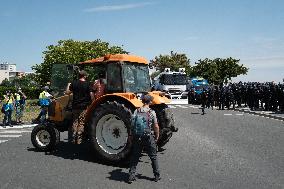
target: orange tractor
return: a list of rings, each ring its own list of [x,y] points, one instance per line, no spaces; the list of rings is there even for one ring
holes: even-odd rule
[[[38,125],[34,127],[31,136],[31,140],[36,149],[43,151],[49,151],[54,149],[60,140],[60,133],[68,130],[72,123],[72,95],[63,95],[67,85],[73,80],[77,79],[78,71],[83,69],[87,71],[89,76],[89,81],[95,81],[100,73],[104,72],[106,76],[105,80],[106,86],[104,95],[94,100],[87,109],[87,114],[84,140],[88,141],[98,157],[111,162],[115,162],[123,160],[127,158],[131,151],[132,144],[131,129],[131,116],[135,109],[142,106],[140,98],[142,94],[148,94],[153,97],[153,101],[150,107],[155,110],[160,128],[160,138],[157,143],[158,147],[164,146],[172,136],[172,133],[178,131],[174,124],[173,114],[165,103],[171,102],[162,91],[151,91],[151,81],[150,81],[148,64],[147,60],[141,57],[123,54],[116,54],[90,60],[75,65],[59,64],[55,64],[52,69],[51,88],[55,98],[49,107],[47,124],[43,125]]]

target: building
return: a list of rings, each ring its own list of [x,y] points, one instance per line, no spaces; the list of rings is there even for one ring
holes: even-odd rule
[[[16,64],[10,64],[6,62],[4,63],[0,63],[0,70],[6,70],[10,72],[16,72]]]
[[[1,84],[3,80],[8,79],[8,81],[10,77],[9,76],[9,71],[7,70],[1,70],[0,68],[0,84]]]
[[[16,64],[10,64],[6,62],[4,63],[0,63],[0,84],[1,84],[3,80],[8,79],[10,81],[14,79],[16,77],[22,77],[28,74],[33,73],[31,72],[27,72],[17,71],[16,68]]]

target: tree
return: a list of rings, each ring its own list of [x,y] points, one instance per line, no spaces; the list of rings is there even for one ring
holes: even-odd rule
[[[11,82],[11,86],[13,86],[17,88],[19,87],[24,88],[40,88],[40,85],[35,81],[36,79],[36,75],[32,73],[30,74],[28,74],[21,77],[15,77]]]
[[[190,71],[190,59],[187,58],[186,54],[182,54],[174,53],[172,50],[170,54],[171,55],[160,55],[155,57],[154,60],[150,60],[150,64],[152,64],[157,70],[161,72],[164,71],[165,68],[169,68],[174,71],[178,71],[179,68],[184,68],[186,69],[186,73],[189,73]]]
[[[150,76],[152,80],[161,73],[159,72],[161,71],[156,71],[154,72],[150,75]]]
[[[74,64],[91,59],[103,56],[107,54],[128,53],[119,46],[110,46],[109,42],[104,42],[99,39],[92,41],[75,41],[71,39],[67,40],[62,40],[58,41],[58,44],[54,45],[49,45],[46,51],[43,52],[44,59],[43,63],[34,65],[31,69],[35,70],[36,75],[36,79],[41,85],[45,85],[49,81],[50,81],[52,65],[56,63],[70,64]]]
[[[194,76],[199,76],[203,77],[209,81],[209,83],[218,84],[227,83],[232,77],[236,77],[239,75],[243,74],[247,74],[248,70],[248,68],[243,65],[244,64],[239,65],[239,59],[234,59],[230,57],[230,58],[223,59],[221,58],[217,58],[213,60],[207,58],[203,60],[199,60],[196,64],[192,69],[192,73],[190,73]]]

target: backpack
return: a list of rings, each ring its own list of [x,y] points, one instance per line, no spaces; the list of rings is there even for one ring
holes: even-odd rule
[[[139,110],[138,108],[137,111],[136,115],[133,116],[131,123],[132,127],[133,135],[137,136],[141,137],[139,136],[147,135],[151,133],[150,122],[149,124],[150,118],[150,111],[146,112],[141,112],[140,108]]]

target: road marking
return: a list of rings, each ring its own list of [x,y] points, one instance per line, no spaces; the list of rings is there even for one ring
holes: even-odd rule
[[[0,143],[3,143],[9,141],[7,140],[0,140]]]
[[[182,105],[174,105],[176,106],[184,109],[189,107]]]
[[[226,116],[233,115],[231,114],[223,114]]]
[[[169,108],[178,108],[172,105],[168,105]]]
[[[0,138],[14,138],[22,136],[23,135],[0,135]]]
[[[11,134],[16,133],[14,134],[25,133],[29,133],[33,131],[25,130],[20,131],[22,130],[3,130],[5,131],[0,131],[0,134],[7,134],[7,133]]]
[[[200,106],[189,106],[189,107],[197,109],[198,108],[203,108]]]
[[[36,126],[38,124],[30,124],[28,125],[16,125],[12,127],[8,126],[5,127],[7,128],[0,127],[0,130],[11,129],[15,129],[28,128]]]

